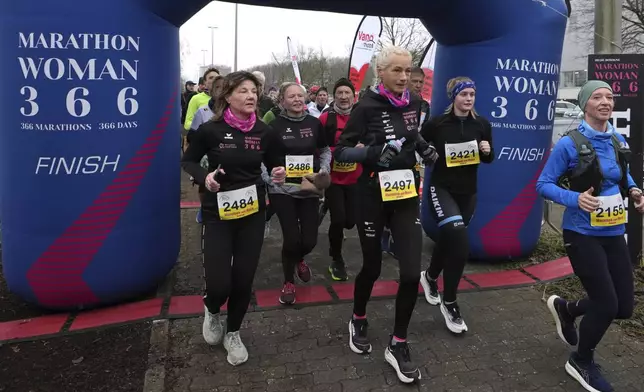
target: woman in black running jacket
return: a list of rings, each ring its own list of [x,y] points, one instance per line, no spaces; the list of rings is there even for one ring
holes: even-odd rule
[[[363,256],[363,265],[355,283],[353,316],[349,324],[350,336],[349,344],[352,351],[361,354],[371,352],[372,347],[367,335],[366,307],[374,285],[381,272],[382,253],[380,240],[385,224],[389,227],[398,247],[400,282],[396,300],[396,310],[393,334],[385,352],[385,359],[395,369],[399,379],[405,383],[410,383],[420,378],[420,373],[411,360],[406,340],[408,326],[417,300],[422,242],[418,196],[419,174],[414,168],[417,162],[415,152],[419,153],[429,165],[437,152],[421,138],[418,132],[418,123],[421,103],[419,98],[409,92],[407,85],[411,70],[411,56],[407,50],[397,47],[386,47],[380,53],[377,60],[377,72],[381,82],[374,90],[368,90],[354,109],[336,145],[334,156],[337,162],[355,162],[363,164],[363,171],[357,182],[359,202],[357,206],[358,228]]]
[[[494,158],[491,125],[486,119],[477,114],[474,108],[476,86],[470,78],[459,77],[450,80],[447,84],[447,93],[452,102],[443,115],[433,118],[422,127],[421,134],[424,139],[433,144],[440,156],[435,163],[430,182],[430,193],[429,198],[430,210],[439,228],[439,237],[433,252],[429,268],[421,273],[421,284],[424,290],[426,299],[431,305],[439,305],[447,327],[454,333],[462,333],[468,330],[461,316],[456,300],[457,290],[469,253],[469,245],[467,227],[474,213],[476,202],[478,168],[480,163],[491,163]],[[437,279],[443,271],[444,291],[442,302],[438,292]]]

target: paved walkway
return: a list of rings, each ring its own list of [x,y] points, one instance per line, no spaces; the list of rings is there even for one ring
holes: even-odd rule
[[[557,337],[553,322],[542,301],[540,292],[525,287],[520,288],[462,293],[459,303],[470,330],[465,336],[454,336],[447,331],[438,308],[429,306],[420,298],[409,330],[413,357],[421,367],[423,379],[417,384],[401,385],[393,370],[384,362],[383,352],[393,325],[394,301],[390,298],[373,299],[368,310],[374,352],[368,356],[355,355],[347,347],[347,322],[351,312],[351,303],[335,301],[294,308],[259,309],[248,314],[242,329],[242,336],[250,352],[250,361],[236,369],[227,364],[223,348],[206,346],[201,335],[201,316],[153,322],[145,385],[136,392],[251,391],[427,391],[544,392],[583,391],[562,369],[570,351]],[[179,263],[158,298],[149,301],[155,305],[139,310],[145,314],[134,319],[171,313],[172,303],[162,307],[161,302],[168,295],[200,295],[203,285],[203,273],[199,246],[200,228],[194,221],[194,211],[184,210],[182,214],[182,248]],[[613,327],[598,349],[597,357],[619,392],[644,391],[644,344],[626,337],[617,327]],[[258,291],[279,289],[282,279],[280,260],[280,228],[274,218],[272,233],[264,245],[255,287]],[[320,231],[318,247],[308,258],[314,273],[312,285],[326,289],[332,284],[326,271],[329,261],[325,222]],[[345,254],[352,281],[360,267],[361,259],[356,231],[347,232]],[[397,262],[389,256],[384,257],[382,280],[390,283],[398,277]],[[466,272],[469,276],[505,268],[499,265],[470,263]],[[120,308],[107,311],[107,323],[123,322],[123,316],[133,311]],[[96,377],[98,364],[79,374],[97,384],[108,382]],[[146,359],[129,351],[128,347],[109,358],[132,356],[145,368]],[[64,314],[59,321],[45,324],[55,332],[70,327]],[[75,317],[72,324],[93,328],[92,319],[86,314]],[[431,252],[431,240],[426,239],[423,251],[423,267],[427,266]],[[84,345],[83,350],[72,354],[74,360],[81,356],[94,357]],[[68,374],[76,365],[62,364],[59,374]],[[50,356],[33,354],[30,358],[38,364]],[[29,324],[19,324],[19,330],[29,330]],[[122,342],[111,339],[116,347]],[[74,335],[64,339],[77,341]],[[91,332],[79,336],[93,337]],[[111,390],[127,390],[122,386]],[[89,346],[97,348],[100,342]],[[104,331],[119,329],[111,327]]]
[[[465,336],[453,336],[446,328],[438,308],[429,306],[421,296],[409,331],[413,357],[421,367],[423,379],[417,384],[403,386],[382,356],[393,325],[394,299],[373,299],[368,308],[371,336],[375,351],[369,356],[355,355],[347,346],[347,322],[351,312],[351,303],[309,306],[297,309],[280,308],[249,313],[242,328],[242,337],[249,349],[250,361],[235,369],[226,362],[224,348],[207,346],[201,335],[201,317],[167,321],[157,326],[153,338],[148,375],[144,392],[243,391],[427,391],[553,392],[582,390],[565,372],[563,367],[570,351],[557,337],[552,320],[538,292],[530,288],[463,293],[459,301],[470,330]],[[644,344],[632,340],[613,327],[598,350],[599,359],[620,392],[644,391]],[[183,240],[180,261],[175,270],[176,278],[172,292],[176,295],[197,295],[203,284],[198,227],[193,223],[194,211],[184,210],[182,214]],[[279,252],[281,235],[277,220],[273,219],[271,236],[265,242],[255,287],[259,289],[278,289],[282,281]],[[327,285],[331,284],[325,270],[329,262],[326,221],[321,227],[317,247],[308,259],[315,273],[311,285]],[[346,233],[345,256],[352,281],[360,267],[361,261],[357,233],[353,230]],[[397,279],[397,261],[385,255],[381,280]],[[466,274],[490,272],[504,267],[491,264],[469,263]],[[433,243],[425,238],[422,265],[427,266]]]
[[[202,317],[169,321],[167,357],[162,361],[165,372],[162,385],[149,382],[147,392],[226,391],[352,391],[455,391],[464,392],[583,391],[566,373],[563,367],[570,351],[557,337],[553,323],[537,291],[529,288],[463,294],[460,299],[462,311],[471,330],[465,336],[454,336],[447,331],[438,308],[429,306],[420,297],[410,329],[409,341],[412,345],[412,356],[421,367],[422,379],[417,385],[400,385],[394,372],[383,360],[383,351],[393,324],[394,300],[376,300],[371,302],[368,311],[374,352],[367,356],[355,355],[347,346],[347,318],[351,313],[351,304],[343,304],[249,313],[242,328],[242,337],[249,349],[250,360],[236,369],[227,364],[223,347],[208,347],[201,335]],[[644,344],[632,340],[613,327],[598,350],[598,360],[607,372],[618,392],[642,391],[644,383]]]
[[[369,305],[368,312],[374,352],[368,356],[358,356],[347,348],[347,323],[352,304],[335,300],[333,304],[319,304],[298,308],[261,309],[248,314],[242,329],[242,337],[249,347],[250,361],[236,369],[227,364],[223,348],[206,346],[201,335],[202,317],[157,321],[153,323],[144,392],[241,391],[434,391],[546,392],[583,391],[562,369],[570,351],[557,337],[553,322],[542,301],[540,293],[531,288],[510,289],[462,293],[459,301],[470,330],[465,336],[453,336],[447,331],[438,308],[429,306],[420,298],[410,329],[411,354],[421,368],[423,378],[418,384],[401,385],[390,367],[384,363],[383,352],[393,324],[394,300],[385,298],[375,299]],[[179,262],[167,283],[167,292],[160,290],[159,298],[151,300],[155,305],[140,311],[151,312],[139,317],[155,317],[171,308],[161,305],[162,297],[169,295],[200,295],[203,285],[203,272],[199,247],[200,228],[194,221],[194,211],[184,210],[182,214],[182,248]],[[619,392],[644,391],[644,344],[625,337],[617,327],[613,327],[598,349],[598,359]],[[257,290],[279,289],[282,279],[280,260],[280,227],[274,218],[272,232],[264,247],[255,286]],[[320,231],[318,247],[308,258],[315,274],[311,285],[325,288],[332,284],[326,271],[329,261],[325,222]],[[352,281],[360,267],[361,259],[356,232],[347,232],[345,254]],[[389,256],[384,257],[382,280],[391,282],[397,278],[397,262]],[[467,268],[468,275],[502,269],[499,265],[470,263]],[[431,240],[425,239],[422,264],[427,266],[431,252]],[[107,381],[97,378],[93,366],[83,375],[98,385]],[[87,328],[93,328],[87,315],[75,317],[72,324],[85,322]],[[120,307],[108,322],[122,322],[124,311]],[[64,314],[59,324],[46,324],[56,332],[67,322]],[[92,354],[85,346],[72,359]],[[130,355],[129,347],[110,358]],[[137,356],[144,366],[147,359]],[[18,327],[22,330],[30,328],[25,324]]]

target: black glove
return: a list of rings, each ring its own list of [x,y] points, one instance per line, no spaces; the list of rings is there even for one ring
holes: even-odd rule
[[[434,163],[438,158],[439,156],[434,146],[430,144],[426,144],[422,149],[418,149],[417,151],[420,156],[422,160],[424,165],[430,165]]]
[[[373,160],[376,161],[378,165],[384,167],[388,167],[392,159],[399,154],[405,141],[404,137],[399,140],[392,140],[388,142],[383,145],[373,146],[369,147],[370,150],[368,154],[377,159]]]

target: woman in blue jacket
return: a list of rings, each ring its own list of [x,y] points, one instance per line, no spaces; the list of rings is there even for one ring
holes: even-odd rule
[[[537,192],[542,196],[566,207],[562,224],[564,244],[575,274],[581,281],[588,296],[582,300],[568,301],[554,295],[548,299],[547,305],[554,318],[560,338],[571,346],[577,345],[577,351],[572,353],[565,366],[567,373],[576,380],[588,391],[613,391],[611,385],[602,375],[593,358],[595,348],[614,319],[626,319],[631,317],[634,305],[634,285],[632,265],[625,239],[626,206],[624,198],[629,197],[634,201],[637,211],[641,213],[644,209],[644,199],[641,191],[636,185],[627,169],[628,145],[625,140],[608,121],[611,117],[614,105],[612,88],[606,83],[599,81],[589,81],[581,89],[578,97],[579,105],[584,112],[584,119],[576,130],[561,139],[555,146],[537,182]],[[583,315],[578,334],[574,319]],[[588,170],[579,172],[583,166]]]

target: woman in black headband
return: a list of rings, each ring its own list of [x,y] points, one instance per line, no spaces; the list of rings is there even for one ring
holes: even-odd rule
[[[469,255],[469,244],[467,228],[476,208],[477,176],[479,162],[490,163],[494,160],[491,124],[484,118],[478,115],[474,108],[476,86],[470,78],[459,77],[450,80],[447,84],[447,92],[452,102],[443,115],[433,118],[422,127],[421,134],[427,142],[433,143],[440,157],[435,163],[430,182],[430,210],[439,228],[439,237],[433,252],[429,268],[421,273],[421,282],[427,302],[433,305],[439,305],[448,329],[454,333],[462,333],[468,330],[461,316],[456,300],[458,285],[462,277],[464,267]],[[437,279],[443,271],[444,286],[443,301],[439,295]]]

